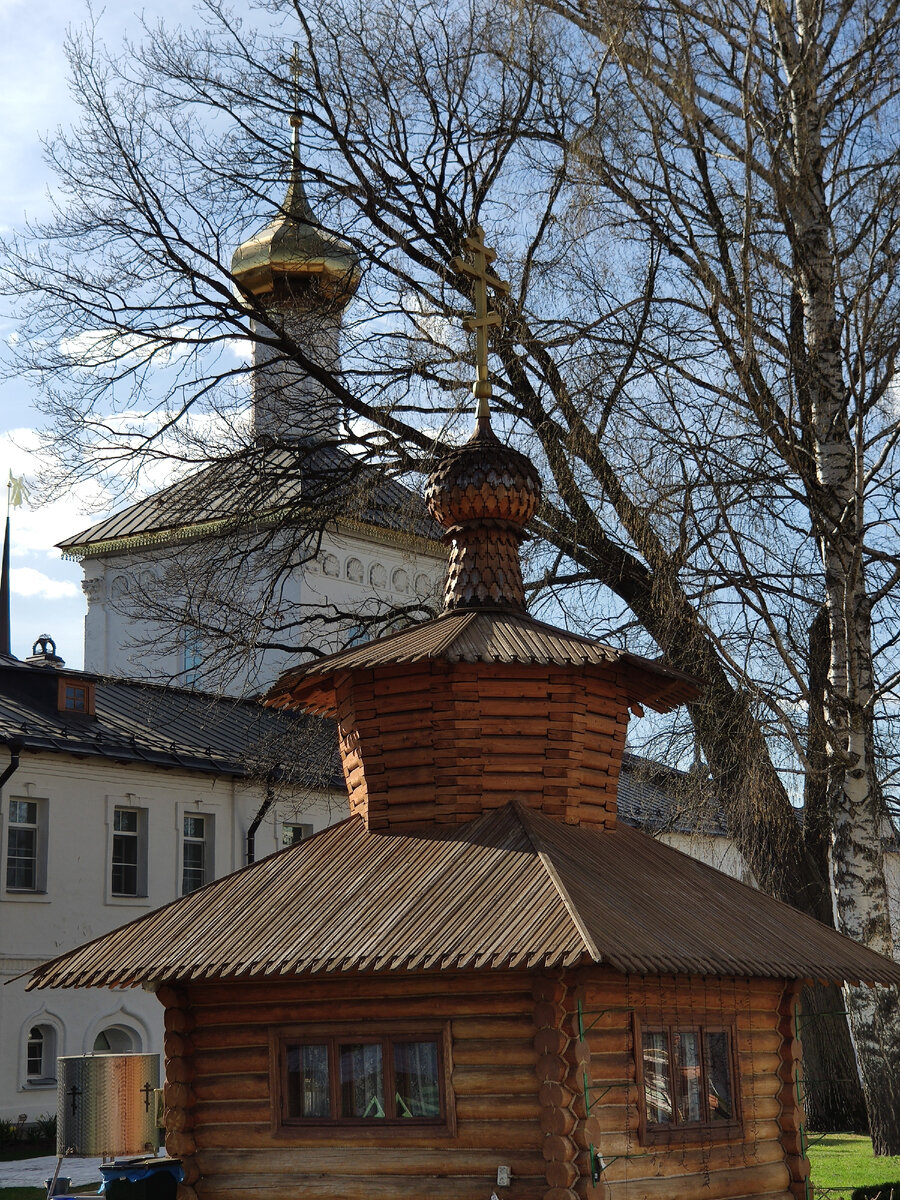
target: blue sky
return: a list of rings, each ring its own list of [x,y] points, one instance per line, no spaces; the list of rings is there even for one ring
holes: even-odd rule
[[[65,125],[70,111],[63,48],[67,26],[83,24],[89,15],[86,4],[48,0],[0,0],[0,180],[0,228],[5,232],[20,227],[26,216],[38,219],[47,212],[47,188],[50,176],[42,157],[41,136],[57,126]],[[12,610],[13,652],[23,657],[41,632],[51,634],[68,665],[81,666],[85,604],[80,585],[81,571],[76,563],[63,561],[53,544],[103,515],[101,494],[87,487],[54,504],[39,508],[20,508],[12,513]],[[35,427],[41,418],[33,406],[34,395],[23,382],[0,381],[0,481],[6,481],[10,468],[17,475],[33,473],[37,467],[29,448],[36,446]],[[139,5],[126,2],[95,8],[102,38],[116,45],[127,35],[139,36],[138,13],[151,20],[161,17],[185,18],[185,6],[170,0],[155,0]],[[4,344],[15,332],[15,322],[0,308],[0,338]]]

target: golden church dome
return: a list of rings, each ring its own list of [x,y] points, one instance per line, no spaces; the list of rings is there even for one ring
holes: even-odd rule
[[[316,222],[303,188],[299,156],[299,118],[295,116],[290,119],[293,128],[291,177],[280,213],[260,231],[242,243],[233,254],[231,272],[241,292],[264,301],[271,297],[272,308],[279,309],[283,307],[311,309],[319,306],[344,307],[353,296],[361,276],[359,259],[354,250],[339,238],[324,232]]]

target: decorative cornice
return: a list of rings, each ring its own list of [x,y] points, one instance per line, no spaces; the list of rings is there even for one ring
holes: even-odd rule
[[[69,546],[63,552],[63,560],[80,561],[113,553],[123,553],[144,547],[168,543],[177,544],[227,532],[242,526],[242,519],[232,517],[100,541]],[[448,552],[442,541],[388,529],[371,523],[349,518],[340,518],[328,524],[338,532],[360,534],[388,544],[398,544],[414,551],[446,558]],[[271,512],[254,524],[257,529],[272,526],[279,517],[287,516],[291,510],[285,508]]]

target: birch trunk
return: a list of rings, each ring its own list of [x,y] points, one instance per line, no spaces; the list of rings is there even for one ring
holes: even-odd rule
[[[815,6],[806,1],[798,6],[796,36],[787,25],[783,8],[770,9],[793,85],[789,89],[793,143],[792,215],[796,234],[792,240],[796,286],[803,308],[806,360],[796,365],[798,391],[807,397],[814,477],[807,480],[814,530],[822,558],[830,639],[830,657],[825,702],[829,739],[828,777],[831,836],[830,868],[836,927],[882,954],[893,955],[882,844],[883,804],[871,756],[872,740],[869,735],[874,699],[870,612],[863,561],[864,491],[860,430],[851,428],[842,364],[833,240],[825,184],[825,155],[822,142],[823,117],[817,99],[821,80]],[[844,987],[850,1026],[857,1053],[876,1154],[900,1154],[900,1010],[896,990],[848,987]]]

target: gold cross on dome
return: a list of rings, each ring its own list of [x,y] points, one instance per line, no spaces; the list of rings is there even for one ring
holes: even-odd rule
[[[498,312],[489,310],[487,286],[504,295],[509,294],[510,286],[487,269],[497,256],[495,251],[485,245],[483,228],[475,225],[472,234],[464,239],[463,246],[468,253],[465,257],[454,257],[451,262],[452,268],[472,279],[474,284],[475,315],[463,319],[463,329],[476,334],[476,380],[472,392],[479,401],[478,416],[486,415],[486,401],[492,393],[488,372],[488,329],[501,324]]]

